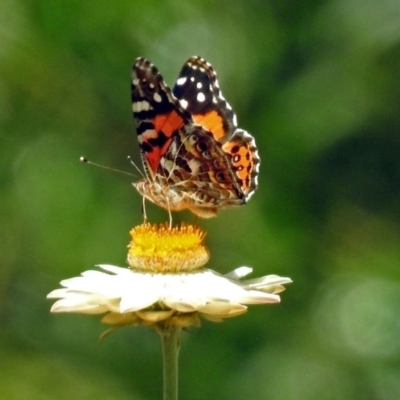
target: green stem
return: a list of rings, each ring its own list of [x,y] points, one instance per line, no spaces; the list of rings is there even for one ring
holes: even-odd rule
[[[178,400],[178,357],[180,346],[180,334],[181,328],[175,327],[160,327],[159,325],[157,330],[160,335],[163,355],[163,377],[164,381],[163,386],[163,400]]]

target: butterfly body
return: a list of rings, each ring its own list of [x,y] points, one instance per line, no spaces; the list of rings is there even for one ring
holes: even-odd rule
[[[177,211],[188,209],[200,217],[207,218],[217,215],[218,210],[228,206],[245,204],[254,192],[257,186],[259,160],[254,138],[246,132],[236,127],[236,116],[220,92],[215,72],[211,65],[199,57],[192,57],[184,66],[172,92],[156,68],[148,61],[139,57],[133,67],[132,92],[132,102],[142,160],[146,176],[134,185],[142,196],[159,206],[171,211]]]

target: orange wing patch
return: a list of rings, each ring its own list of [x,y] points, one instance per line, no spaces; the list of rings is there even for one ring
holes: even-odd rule
[[[174,110],[167,114],[161,114],[157,115],[153,118],[152,123],[154,126],[154,130],[152,136],[148,135],[144,135],[143,142],[147,144],[146,155],[146,159],[152,171],[156,174],[161,159],[168,150],[172,142],[174,133],[178,132],[185,124],[183,118]]]
[[[145,156],[145,158],[153,173],[155,174],[157,171],[159,164],[160,164],[161,156],[162,149],[159,147],[153,146],[150,151],[146,151]],[[165,144],[165,145],[167,149],[170,144],[172,140],[172,139],[169,139]]]
[[[182,117],[181,117],[175,110],[168,114],[164,114],[156,115],[153,121],[154,126],[156,131],[158,132],[162,131],[168,138],[172,136],[174,132],[178,130],[183,127],[185,123]],[[161,153],[164,154],[164,152]]]
[[[242,143],[228,142],[223,145],[223,149],[232,157],[232,163],[235,168],[235,172],[237,176],[242,182],[242,189],[246,190],[250,189],[251,185],[251,180],[250,178],[255,166],[248,143]]]
[[[203,114],[197,114],[193,115],[193,118],[196,123],[202,126],[207,130],[211,131],[215,139],[222,140],[226,134],[223,125],[223,119],[217,111],[213,110],[213,111]]]

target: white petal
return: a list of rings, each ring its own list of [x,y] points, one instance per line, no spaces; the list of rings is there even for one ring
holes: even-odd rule
[[[269,275],[263,277],[250,280],[243,281],[243,283],[244,287],[249,288],[259,288],[264,286],[275,285],[280,285],[290,283],[293,281],[290,278],[282,277],[275,275]]]
[[[246,294],[240,299],[238,299],[239,304],[240,303],[249,304],[260,304],[275,303],[279,303],[280,301],[280,296],[275,294],[266,293],[257,291],[245,291]]]
[[[206,303],[207,298],[206,297],[203,289],[199,281],[195,284],[196,280],[195,277],[200,278],[201,274],[195,273],[197,274],[191,274],[169,275],[166,280],[165,283],[160,300],[168,306],[183,312],[190,312],[194,311]]]
[[[236,310],[238,309],[245,310],[248,308],[247,307],[240,304],[235,304],[227,302],[214,302],[208,304],[200,309],[199,312],[208,314],[225,315],[229,314],[232,310]]]
[[[63,288],[61,289],[56,289],[51,292],[47,295],[47,298],[61,298],[65,296],[68,292],[68,290]]]
[[[253,269],[249,267],[244,266],[236,269],[227,274],[223,275],[227,278],[231,279],[238,280],[249,274],[253,271]]]
[[[124,268],[106,264],[99,264],[97,266],[105,270],[113,273],[116,275],[122,275],[129,276],[132,271],[128,268]]]
[[[129,279],[129,286],[128,284],[122,295],[121,302],[121,312],[130,312],[146,308],[159,301],[162,296],[162,293],[164,285],[165,276],[161,274],[143,273],[132,273],[132,275]]]
[[[86,313],[93,314],[106,312],[109,308],[107,306],[89,302],[87,297],[83,298],[80,296],[68,296],[67,298],[59,300],[52,305],[51,312],[71,312]]]

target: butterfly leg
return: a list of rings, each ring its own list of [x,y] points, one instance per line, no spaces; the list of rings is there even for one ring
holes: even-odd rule
[[[142,213],[144,221],[144,224],[148,223],[147,222],[147,216],[145,204],[145,201],[146,199],[144,195],[142,198]]]
[[[169,218],[169,229],[172,229],[172,216],[171,209],[169,203],[169,202],[167,199],[168,205],[167,203],[168,207],[167,207]]]

